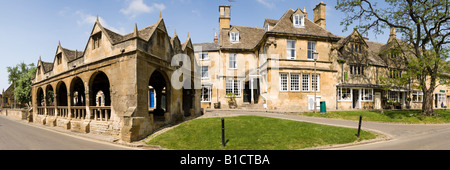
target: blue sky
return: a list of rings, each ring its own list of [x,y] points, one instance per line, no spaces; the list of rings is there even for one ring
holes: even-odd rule
[[[231,5],[231,25],[237,25],[263,27],[265,18],[278,19],[290,8],[294,9],[306,7],[309,19],[313,21],[313,9],[321,0],[236,0],[232,2],[225,0],[94,0],[42,0],[38,1],[32,0],[0,0],[0,21],[1,25],[0,30],[0,90],[8,88],[7,74],[6,67],[15,65],[21,62],[36,64],[40,55],[43,61],[49,62],[53,61],[59,40],[64,48],[75,50],[84,50],[97,15],[98,15],[103,26],[122,34],[132,33],[136,22],[139,29],[155,24],[161,12],[170,36],[172,36],[175,28],[181,41],[186,40],[188,31],[193,43],[212,42],[214,37],[214,32],[218,32],[218,5]],[[346,15],[334,9],[337,0],[322,0],[327,5],[326,12],[326,19],[327,29],[335,35],[347,36],[351,33],[352,27],[346,32],[342,32],[343,27],[338,24]],[[386,43],[388,37],[389,29],[382,35],[367,35],[371,41]]]

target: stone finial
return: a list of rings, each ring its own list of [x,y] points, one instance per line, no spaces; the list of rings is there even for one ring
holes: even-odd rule
[[[97,13],[96,22],[97,23],[99,23],[99,17]]]
[[[137,23],[135,23],[134,31],[133,35],[136,37],[138,37],[138,30]]]
[[[161,20],[162,16],[162,11],[160,11],[159,17]]]
[[[187,39],[190,39],[190,36],[188,31],[187,35]]]
[[[177,36],[176,27],[174,30],[174,37]]]

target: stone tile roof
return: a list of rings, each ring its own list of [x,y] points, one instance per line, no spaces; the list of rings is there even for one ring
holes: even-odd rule
[[[374,42],[370,41],[366,41],[367,44],[369,48],[368,50],[369,54],[367,57],[369,60],[370,64],[374,65],[383,66],[387,66],[387,64],[385,62],[379,55],[380,50],[383,45],[382,43]]]
[[[201,51],[207,52],[208,51],[217,51],[219,50],[219,46],[218,43],[211,42],[213,43],[197,43],[193,44],[194,48],[195,53],[196,52],[199,52],[200,48],[197,47],[201,47]]]
[[[64,54],[67,58],[68,60],[68,62],[75,60],[83,56],[84,52],[82,51],[76,51],[68,49],[61,47]]]
[[[108,29],[103,27],[104,31],[105,29],[105,34],[107,34],[110,38],[112,42],[110,43],[115,44],[129,40],[134,37],[134,32],[125,35],[121,35],[112,31]],[[157,26],[156,25],[158,24],[153,24],[155,25],[151,25],[143,29],[139,30],[138,31],[138,37],[142,39],[148,41],[155,30]]]
[[[219,39],[219,45],[223,48],[228,49],[247,50],[251,50],[255,48],[256,46],[260,41],[264,35],[265,34],[265,30],[261,28],[254,27],[240,26],[232,25],[230,29],[221,29],[219,35],[221,39],[220,41]],[[231,29],[235,29],[239,31],[239,42],[234,43],[230,42],[230,35],[229,33]]]
[[[54,64],[51,62],[44,62],[42,61],[43,68],[45,73],[53,70],[53,68]]]
[[[340,36],[337,36],[316,24],[307,18],[305,16],[304,28],[298,28],[294,27],[292,20],[292,16],[295,12],[294,10],[290,9],[281,17],[281,18],[276,24],[269,32],[282,33],[293,34],[309,36],[317,36],[327,38],[333,38],[338,40]],[[266,21],[273,22],[277,20],[274,20],[266,19]]]

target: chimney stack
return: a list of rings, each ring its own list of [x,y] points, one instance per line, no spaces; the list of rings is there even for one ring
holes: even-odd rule
[[[217,32],[215,32],[214,41],[214,43],[218,43],[218,39]]]
[[[220,15],[219,20],[219,30],[225,28],[230,28],[230,19],[231,21],[230,12],[230,6],[226,6],[222,5],[220,6],[219,7],[219,11]]]
[[[308,13],[306,11],[306,7],[304,5],[303,12],[305,16],[306,19],[308,17]]]
[[[322,1],[313,9],[314,13],[314,23],[318,24],[321,27],[325,29],[326,29],[326,14],[325,12],[326,4],[322,3],[324,2]]]
[[[395,27],[391,27],[390,29],[390,33],[388,41],[389,42],[394,39],[396,39],[396,28]]]

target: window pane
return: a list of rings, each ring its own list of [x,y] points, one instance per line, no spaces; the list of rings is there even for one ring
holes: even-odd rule
[[[302,91],[309,91],[309,74],[303,74],[302,77]]]
[[[288,80],[287,80],[288,78],[288,74],[280,74],[280,91],[287,91],[288,89],[288,84],[287,86]]]
[[[300,81],[299,83],[300,79],[299,81],[300,75],[298,74],[291,74],[291,78],[290,83],[291,87],[291,91],[300,91],[300,86],[299,88]]]

